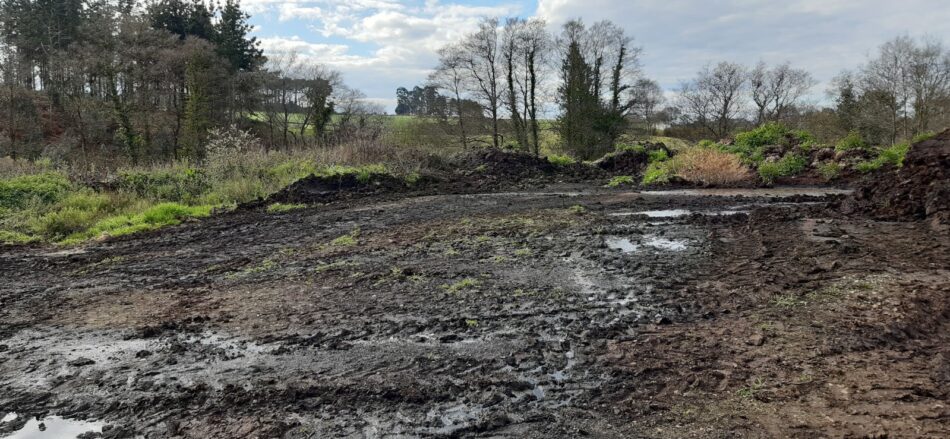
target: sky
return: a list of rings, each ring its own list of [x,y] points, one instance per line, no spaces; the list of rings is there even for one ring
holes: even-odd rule
[[[659,82],[669,92],[691,77],[706,64],[725,60],[745,64],[791,62],[793,66],[808,70],[819,81],[810,98],[819,104],[831,79],[844,69],[856,68],[885,41],[900,35],[937,37],[950,46],[950,0],[243,0],[241,4],[251,15],[251,25],[267,56],[294,51],[303,59],[340,71],[349,86],[362,90],[370,100],[393,112],[396,87],[421,85],[436,62],[436,50],[472,31],[483,16],[543,18],[554,33],[569,19],[580,18],[587,23],[608,19],[623,27],[643,50],[641,62],[644,75]]]

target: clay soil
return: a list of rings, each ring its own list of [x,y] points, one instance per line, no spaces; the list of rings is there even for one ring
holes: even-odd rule
[[[151,233],[94,243],[79,248],[11,247],[0,249],[0,416],[16,412],[17,418],[0,423],[0,436],[20,430],[29,419],[53,416],[100,423],[105,437],[284,438],[353,437],[596,437],[600,438],[853,437],[950,437],[950,239],[925,221],[892,222],[838,213],[835,196],[792,196],[796,191],[638,193],[567,182],[535,191],[351,199],[281,214],[246,209]],[[659,212],[650,217],[636,212],[680,209],[690,212]]]

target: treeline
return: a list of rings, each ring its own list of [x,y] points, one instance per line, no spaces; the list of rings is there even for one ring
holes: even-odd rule
[[[0,156],[34,158],[40,155],[75,162],[120,161],[138,163],[176,159],[201,159],[210,129],[233,126],[254,131],[268,148],[279,149],[310,142],[333,142],[343,135],[360,129],[352,117],[330,118],[335,113],[355,114],[364,110],[359,93],[344,86],[338,74],[290,55],[265,59],[238,0],[228,0],[214,4],[200,0],[1,0],[0,11]]]
[[[439,51],[439,63],[424,86],[397,89],[397,113],[441,118],[445,129],[464,147],[480,144],[495,147],[508,146],[539,154],[541,150],[545,117],[552,102],[561,110],[554,126],[564,147],[579,157],[590,158],[611,150],[634,118],[654,125],[657,107],[663,99],[662,90],[656,82],[642,77],[639,67],[640,50],[622,28],[606,20],[587,27],[580,19],[567,23],[559,35],[550,34],[542,20],[513,18],[504,19],[490,18],[482,21],[476,31],[465,36],[461,41],[447,45]]]
[[[696,140],[725,138],[771,121],[813,132],[823,141],[831,142],[846,136],[859,136],[869,145],[890,144],[947,126],[950,121],[950,53],[939,40],[898,37],[882,45],[876,54],[856,70],[843,72],[833,83],[826,100],[814,98],[816,81],[808,71],[785,63],[770,66],[762,62],[750,67],[726,61],[704,66],[693,79],[680,83],[669,102],[657,82],[643,76],[639,67],[640,50],[623,30],[607,20],[588,27],[578,19],[565,24],[558,35],[550,34],[541,20],[485,19],[478,30],[439,51],[440,61],[426,85],[397,90],[398,113],[442,118],[442,128],[456,138],[459,145],[483,144],[512,147],[538,154],[542,125],[557,137],[557,146],[581,158],[593,158],[613,149],[623,134],[645,135],[660,134]],[[539,114],[554,119],[552,124],[540,120]]]
[[[671,132],[686,137],[712,137],[718,139],[730,136],[737,130],[768,122],[780,122],[788,126],[804,128],[827,140],[853,135],[860,136],[865,143],[872,145],[894,144],[900,140],[947,127],[950,122],[950,51],[938,40],[927,38],[918,40],[903,35],[883,44],[867,62],[853,71],[845,71],[835,79],[827,92],[831,106],[808,105],[805,99],[816,83],[807,71],[794,68],[787,63],[772,67],[761,63],[751,69],[735,63],[723,62],[703,68],[694,79],[680,85],[676,105],[667,109]]]

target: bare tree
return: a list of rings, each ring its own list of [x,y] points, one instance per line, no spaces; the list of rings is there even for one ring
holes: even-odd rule
[[[657,120],[656,116],[657,108],[664,102],[665,98],[663,90],[657,82],[653,80],[644,78],[637,81],[632,88],[632,108],[633,114],[642,119],[647,128],[651,133],[655,130]]]
[[[468,136],[466,128],[465,102],[463,96],[467,86],[466,81],[467,77],[465,59],[458,46],[450,45],[439,50],[439,64],[429,78],[431,84],[450,93],[453,97],[454,111],[457,117],[459,139],[464,148],[468,148]]]
[[[912,105],[915,123],[914,128],[915,133],[926,132],[932,128],[932,124],[937,118],[950,114],[950,50],[946,50],[939,40],[927,38],[923,40],[919,46],[915,47],[912,53],[909,71],[909,80],[913,96]]]
[[[721,138],[729,135],[733,127],[733,123],[742,111],[742,93],[746,80],[745,69],[739,64],[727,62],[721,62],[713,66],[706,65],[694,80],[682,84],[679,93],[681,110],[690,121],[698,124],[715,136]]]
[[[539,125],[537,120],[538,108],[538,89],[544,72],[542,64],[549,46],[550,37],[546,31],[544,22],[539,20],[508,19],[505,24],[502,42],[502,54],[507,94],[507,106],[516,140],[522,148],[532,151],[535,155],[539,154]]]
[[[486,110],[490,118],[492,127],[492,145],[496,148],[500,146],[499,117],[501,94],[499,55],[500,57],[498,27],[500,21],[496,18],[486,18],[479,25],[479,29],[465,38],[461,44],[461,53],[471,79],[473,94]]]
[[[806,70],[792,68],[790,63],[786,62],[769,69],[764,62],[759,62],[749,75],[749,84],[753,101],[757,108],[756,123],[760,124],[765,122],[782,120],[790,109],[796,105],[816,83],[816,82]]]

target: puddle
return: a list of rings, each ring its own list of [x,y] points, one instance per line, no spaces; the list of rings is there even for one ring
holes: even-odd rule
[[[627,238],[615,237],[609,237],[605,239],[606,244],[609,248],[622,251],[624,253],[631,253],[639,251],[643,246],[652,247],[659,250],[678,251],[686,250],[688,246],[688,241],[684,240],[674,240],[652,236],[646,236],[642,242],[636,243]]]
[[[702,215],[717,216],[745,214],[749,211],[739,210],[703,211],[694,211],[683,209],[671,209],[669,210],[659,210],[628,212],[622,212],[610,213],[609,216],[631,216],[640,215],[652,218],[673,218],[687,216],[694,213]]]
[[[15,413],[7,413],[1,420],[0,418],[0,423],[6,423],[17,419],[18,415]]]
[[[833,188],[810,188],[787,187],[783,188],[755,189],[692,189],[657,191],[643,191],[639,193],[643,195],[662,196],[734,196],[757,197],[785,197],[805,195],[810,196],[844,195],[850,194],[853,190]]]
[[[56,416],[51,416],[38,420],[34,418],[29,419],[23,427],[6,437],[8,439],[51,439],[74,438],[84,433],[90,432],[101,433],[104,424],[97,422],[91,422],[68,419]],[[2,422],[9,422],[19,417],[14,413],[10,413],[5,416]]]

